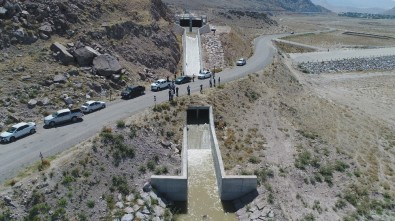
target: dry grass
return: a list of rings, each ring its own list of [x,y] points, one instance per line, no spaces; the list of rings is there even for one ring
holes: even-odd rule
[[[294,45],[281,42],[276,41],[275,43],[277,47],[281,50],[286,53],[302,53],[313,52],[316,50],[308,48]]]
[[[289,36],[284,39],[310,45],[326,48],[331,48],[335,47],[339,48],[344,47],[361,47],[384,46],[395,46],[395,39],[382,39],[366,37],[345,35],[341,33],[344,31],[337,31],[333,32],[323,33],[317,34],[313,34],[297,35]]]

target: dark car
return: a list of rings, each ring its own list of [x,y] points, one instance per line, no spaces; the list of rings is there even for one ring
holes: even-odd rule
[[[121,92],[121,97],[125,99],[129,99],[130,98],[139,96],[144,94],[145,92],[145,87],[143,86],[128,86],[126,89]]]
[[[182,84],[186,83],[191,82],[192,78],[188,76],[181,76],[179,77],[175,80],[176,85],[177,84]]]

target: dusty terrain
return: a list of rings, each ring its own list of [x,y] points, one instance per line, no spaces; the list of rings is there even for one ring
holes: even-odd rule
[[[185,117],[184,112],[189,105],[213,105],[217,134],[227,174],[256,174],[259,179],[259,195],[254,201],[237,211],[240,220],[250,220],[254,215],[262,216],[273,215],[275,220],[390,220],[394,217],[395,181],[394,167],[395,129],[393,109],[395,100],[394,86],[395,72],[384,72],[308,75],[301,72],[282,50],[275,58],[271,65],[261,72],[252,74],[245,78],[187,97],[180,97],[174,102],[161,104],[142,113],[109,126],[96,136],[54,160],[36,165],[29,170],[30,177],[11,179],[3,189],[0,205],[1,218],[6,220],[10,216],[18,218],[37,216],[46,221],[50,218],[61,219],[86,220],[90,217],[108,219],[121,216],[126,212],[118,202],[128,205],[136,211],[147,211],[151,206],[164,204],[151,195],[147,198],[141,188],[152,173],[178,174],[179,162],[179,144]],[[391,34],[388,28],[390,24],[351,19],[339,22],[333,18],[318,17],[314,19],[310,17],[277,18],[279,25],[276,30],[280,32],[285,30],[306,31],[341,27],[357,31],[376,30],[384,34]],[[243,29],[245,45],[256,35],[256,27]],[[168,221],[171,216],[169,209],[158,212],[148,211],[152,215]],[[372,46],[359,39],[354,40],[349,40],[336,46],[355,45]],[[46,205],[57,205],[50,211]],[[308,43],[310,39],[308,34],[303,41]]]

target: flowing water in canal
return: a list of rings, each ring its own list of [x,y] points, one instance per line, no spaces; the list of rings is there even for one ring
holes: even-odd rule
[[[179,214],[176,216],[176,220],[181,221],[199,221],[203,220],[224,221],[233,221],[237,220],[235,214],[231,213],[226,213],[223,208],[222,203],[219,197],[218,188],[215,174],[214,165],[211,149],[210,134],[208,125],[189,125],[188,136],[188,191],[187,214]]]

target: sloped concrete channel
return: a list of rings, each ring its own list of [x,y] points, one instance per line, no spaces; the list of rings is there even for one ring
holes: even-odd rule
[[[163,195],[175,201],[185,201],[186,205],[186,209],[185,214],[179,214],[176,219],[182,221],[187,220],[236,220],[236,215],[224,211],[224,202],[240,198],[249,193],[256,191],[257,181],[256,176],[227,176],[225,173],[217,139],[215,133],[214,121],[211,107],[190,107],[187,111],[186,117],[187,124],[184,128],[182,158],[182,169],[181,176],[151,176],[151,183],[155,189]]]

